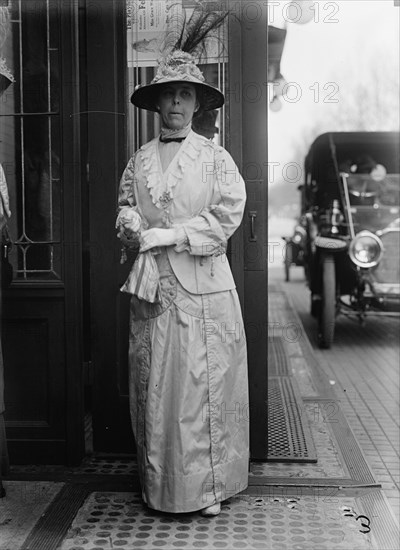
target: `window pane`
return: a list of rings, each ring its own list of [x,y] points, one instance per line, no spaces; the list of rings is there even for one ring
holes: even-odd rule
[[[9,225],[14,245],[11,258],[17,278],[29,279],[61,278],[61,247],[54,244],[61,242],[61,199],[62,193],[60,173],[60,119],[58,114],[60,85],[59,78],[59,38],[57,12],[57,2],[45,0],[26,1],[10,0],[8,7],[8,30],[2,55],[7,55],[7,62],[14,74],[16,80],[3,94],[0,104],[1,126],[0,159],[5,172],[9,190],[12,215]]]
[[[57,228],[54,223],[53,205],[56,201],[59,206],[60,191],[59,186],[59,152],[56,148],[56,144],[51,138],[54,133],[53,128],[59,124],[57,118],[45,116],[25,117],[22,124],[23,140],[23,149],[17,152],[23,159],[22,197],[21,195],[22,217],[19,229],[20,237],[24,234],[27,239],[35,242],[54,240],[55,234],[60,237],[59,214],[58,212]]]

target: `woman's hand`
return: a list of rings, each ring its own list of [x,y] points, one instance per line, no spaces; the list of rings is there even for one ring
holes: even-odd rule
[[[140,229],[141,223],[141,219],[139,214],[132,208],[128,207],[121,209],[117,222],[122,226],[127,233],[131,232],[136,234]]]
[[[140,216],[133,207],[126,206],[120,209],[116,222],[116,227],[118,231],[117,236],[126,247],[137,247],[142,221]]]
[[[168,246],[176,244],[177,237],[177,233],[175,229],[152,228],[141,232],[140,238],[140,252],[144,252],[153,248],[163,246]]]

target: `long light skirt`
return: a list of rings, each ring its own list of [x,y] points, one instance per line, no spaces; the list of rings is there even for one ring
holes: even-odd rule
[[[130,337],[130,401],[132,422],[137,448],[139,472],[144,500],[151,508],[168,512],[188,512],[198,510],[231,497],[247,487],[248,473],[249,408],[248,403],[247,356],[241,311],[236,290],[203,295],[193,295],[184,290],[171,271],[161,272],[162,304],[154,306],[132,298]]]

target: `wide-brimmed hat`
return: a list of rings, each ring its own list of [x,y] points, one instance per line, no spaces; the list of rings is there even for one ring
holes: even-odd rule
[[[192,121],[192,129],[196,132],[210,139],[213,138],[216,133],[219,133],[219,128],[215,125],[218,113],[218,111],[214,110],[210,110],[201,113],[200,115],[194,117]]]
[[[198,98],[202,110],[206,111],[220,108],[224,103],[224,96],[220,90],[213,86],[206,83],[203,75],[197,64],[195,57],[190,53],[179,50],[175,50],[167,56],[159,61],[159,63],[156,75],[148,85],[142,85],[137,87],[131,97],[131,102],[137,107],[148,110],[158,112],[156,105],[162,86],[169,83],[176,82],[192,83],[200,93]]]

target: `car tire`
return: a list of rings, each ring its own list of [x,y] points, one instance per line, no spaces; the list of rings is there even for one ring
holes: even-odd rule
[[[322,254],[321,263],[322,293],[321,307],[319,314],[319,331],[318,338],[320,348],[329,349],[333,343],[335,327],[336,305],[336,285],[335,262],[333,254]]]
[[[290,267],[292,263],[293,258],[293,254],[292,245],[290,242],[287,242],[285,248],[284,264],[285,274],[285,281],[288,282],[290,281]]]
[[[321,307],[321,299],[317,298],[315,295],[311,294],[310,307],[310,312],[312,316],[316,319],[320,319],[319,318]]]

